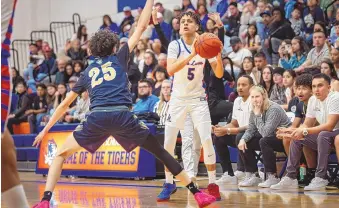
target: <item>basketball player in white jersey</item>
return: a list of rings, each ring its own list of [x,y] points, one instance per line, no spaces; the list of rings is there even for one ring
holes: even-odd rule
[[[179,129],[183,129],[187,113],[189,113],[192,119],[194,127],[198,132],[200,137],[204,152],[204,160],[208,173],[209,182],[208,189],[209,194],[214,196],[218,201],[220,198],[219,187],[215,184],[216,176],[216,156],[211,136],[211,120],[205,92],[203,85],[203,71],[206,60],[197,54],[193,46],[199,37],[198,32],[200,24],[200,19],[198,15],[192,12],[184,12],[179,18],[181,39],[173,41],[169,44],[168,50],[167,69],[170,76],[174,75],[172,93],[165,130],[165,148],[170,154],[174,155],[174,150]],[[163,190],[158,196],[158,201],[165,201],[170,199],[170,195],[176,191],[176,186],[173,182],[173,175],[165,168],[166,181]],[[222,62],[221,53],[218,56],[208,60],[212,67],[216,77],[221,78],[224,71]]]

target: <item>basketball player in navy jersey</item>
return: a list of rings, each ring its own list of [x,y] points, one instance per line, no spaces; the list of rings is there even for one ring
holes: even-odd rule
[[[128,153],[138,146],[142,147],[153,154],[162,161],[165,165],[194,195],[199,207],[207,206],[215,201],[215,197],[199,191],[195,184],[191,182],[188,176],[177,161],[162,147],[151,133],[145,124],[138,120],[136,116],[130,111],[132,104],[132,98],[128,86],[129,82],[126,74],[129,55],[136,45],[149,22],[154,0],[147,0],[146,4],[138,22],[137,28],[126,45],[122,46],[120,50],[115,54],[114,52],[119,41],[116,35],[107,30],[103,30],[96,33],[90,40],[89,47],[91,54],[95,59],[82,74],[79,80],[65,99],[58,107],[45,127],[36,138],[33,144],[35,146],[39,144],[50,129],[66,111],[69,105],[84,91],[88,90],[91,102],[89,115],[85,119],[66,140],[64,145],[59,149],[49,169],[44,195],[40,203],[38,203],[34,208],[47,208],[51,206],[49,202],[58,179],[59,179],[64,161],[75,152],[83,148],[93,153],[103,144],[108,137],[112,135],[116,140]]]

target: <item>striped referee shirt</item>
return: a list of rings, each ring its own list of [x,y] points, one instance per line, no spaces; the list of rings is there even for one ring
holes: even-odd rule
[[[160,118],[159,125],[165,125],[166,120],[169,106],[169,102],[167,101],[163,101],[163,102],[162,106],[159,106],[162,101],[158,101],[155,105],[153,112],[157,113]],[[161,109],[158,108],[161,107]]]

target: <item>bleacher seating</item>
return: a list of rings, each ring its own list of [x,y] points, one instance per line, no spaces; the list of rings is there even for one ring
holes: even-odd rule
[[[32,147],[33,142],[36,136],[36,134],[28,134],[24,135],[13,135],[14,143],[16,147],[17,155],[17,161],[37,161],[38,157],[38,148],[34,147]]]

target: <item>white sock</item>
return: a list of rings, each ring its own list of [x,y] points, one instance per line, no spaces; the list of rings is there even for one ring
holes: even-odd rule
[[[212,171],[208,171],[209,184],[215,183],[216,181],[216,170]]]
[[[28,204],[26,196],[22,185],[20,184],[2,193],[2,199],[3,199],[6,206],[12,208],[12,207],[23,208],[29,208],[29,204]]]
[[[170,172],[165,171],[166,183],[173,184],[173,174]]]

